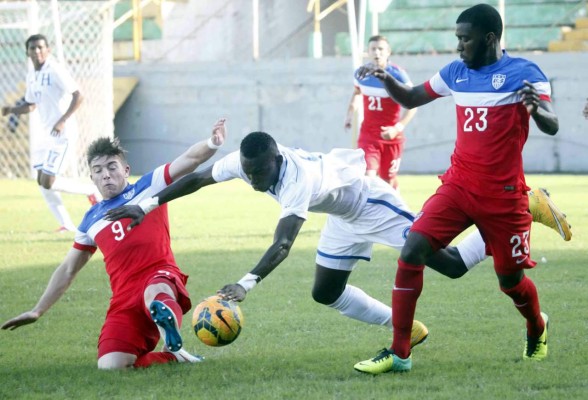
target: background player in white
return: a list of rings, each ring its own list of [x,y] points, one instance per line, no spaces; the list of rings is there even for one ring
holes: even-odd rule
[[[129,184],[130,167],[126,161],[124,151],[115,140],[104,138],[93,141],[88,150],[88,160],[93,180],[105,199],[92,207],[86,214],[78,230],[72,248],[53,274],[45,291],[34,308],[4,323],[2,329],[13,329],[35,322],[58,301],[98,247],[102,252],[112,291],[112,296],[98,344],[98,369],[115,369],[129,367],[145,367],[157,363],[202,361],[201,357],[191,355],[182,348],[182,339],[179,331],[183,314],[190,310],[191,304],[185,285],[187,278],[177,266],[171,248],[167,207],[161,207],[150,215],[142,226],[128,231],[129,220],[110,222],[104,219],[104,215],[110,208],[126,204],[135,204],[142,199],[148,198],[178,178],[191,171],[212,156],[225,140],[224,120],[220,119],[214,126],[211,137],[206,141],[198,142],[170,163],[166,164],[143,176],[134,184]],[[152,352],[162,335],[165,345],[162,352]]]
[[[42,132],[31,134],[31,167],[37,171],[37,180],[42,194],[50,210],[60,224],[58,231],[75,231],[75,226],[61,199],[59,192],[64,192],[86,195],[93,205],[100,200],[100,194],[94,185],[82,183],[59,175],[68,167],[78,132],[74,114],[83,101],[77,84],[63,65],[51,56],[47,38],[40,34],[29,36],[25,44],[27,53],[34,67],[28,72],[26,80],[27,89],[23,103],[14,107],[6,106],[2,108],[2,115],[14,114],[19,115],[38,110]]]
[[[364,150],[367,166],[367,174],[371,176],[379,176],[396,188],[398,187],[397,174],[400,166],[405,140],[404,129],[415,116],[417,109],[404,109],[389,96],[380,80],[370,76],[358,80],[357,70],[354,75],[354,91],[349,104],[345,122],[345,129],[351,128],[354,113],[359,106],[359,101],[363,97],[363,121],[361,125],[357,146]],[[389,64],[391,49],[386,37],[377,35],[370,38],[368,42],[368,55],[371,60],[369,63],[385,70],[404,83],[411,85],[410,79],[407,73],[397,65]]]

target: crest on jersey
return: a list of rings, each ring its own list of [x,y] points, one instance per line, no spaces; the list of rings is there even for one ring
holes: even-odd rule
[[[135,189],[134,188],[128,192],[122,195],[125,200],[129,200],[133,198],[135,193]]]
[[[492,77],[492,85],[496,90],[503,86],[503,83],[504,85],[506,79],[506,75],[502,74],[494,74]]]

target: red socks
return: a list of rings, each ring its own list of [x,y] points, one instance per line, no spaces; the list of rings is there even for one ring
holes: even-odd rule
[[[527,321],[527,333],[529,337],[535,338],[539,338],[545,329],[545,324],[540,312],[540,308],[537,291],[533,281],[526,276],[514,287],[509,289],[500,288],[501,290],[512,299],[516,308]]]
[[[415,265],[406,263],[400,259],[398,261],[398,268],[392,293],[392,307],[393,313],[392,318],[393,322],[394,334],[392,349],[397,356],[401,358],[407,358],[410,354],[410,347],[411,333],[417,300],[422,290],[424,265]]]
[[[164,364],[172,362],[177,362],[177,358],[171,353],[167,352],[151,352],[138,357],[133,366],[136,368],[145,368],[155,364]]]

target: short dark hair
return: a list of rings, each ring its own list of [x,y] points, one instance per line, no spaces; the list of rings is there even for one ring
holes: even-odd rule
[[[240,152],[242,156],[248,159],[252,159],[264,154],[269,151],[277,151],[277,144],[273,138],[268,134],[264,132],[256,131],[248,134],[242,141],[240,145]]]
[[[380,35],[376,35],[369,38],[368,43],[372,42],[383,41],[384,41],[390,46],[389,42],[387,38],[387,37]]]
[[[110,139],[112,138],[104,137],[93,141],[88,148],[87,155],[87,160],[89,167],[93,159],[97,157],[108,156],[118,156],[121,160],[126,162],[126,155],[127,151],[121,146],[118,138]]]
[[[49,47],[49,43],[46,37],[42,34],[36,34],[32,35],[26,40],[25,45],[25,49],[28,51],[29,44],[32,42],[37,41],[43,40],[45,43],[47,47]]]
[[[494,33],[497,39],[500,41],[503,29],[503,25],[501,17],[498,11],[493,7],[487,4],[479,4],[463,11],[456,20],[456,23],[468,23],[472,24],[472,27],[480,30],[484,35],[491,32]]]

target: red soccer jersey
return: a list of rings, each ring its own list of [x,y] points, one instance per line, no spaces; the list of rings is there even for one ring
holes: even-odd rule
[[[528,80],[534,85],[543,100],[550,100],[551,91],[549,82],[538,66],[528,60],[510,57],[505,53],[497,63],[476,70],[470,69],[461,61],[455,61],[445,67],[425,84],[426,90],[434,97],[452,95],[456,103],[457,123],[457,138],[454,152],[451,158],[451,166],[441,178],[445,182],[457,184],[477,194],[492,197],[520,197],[521,193],[529,190],[525,182],[523,167],[522,151],[529,134],[529,114],[523,105],[517,91],[523,87],[523,80]]]

